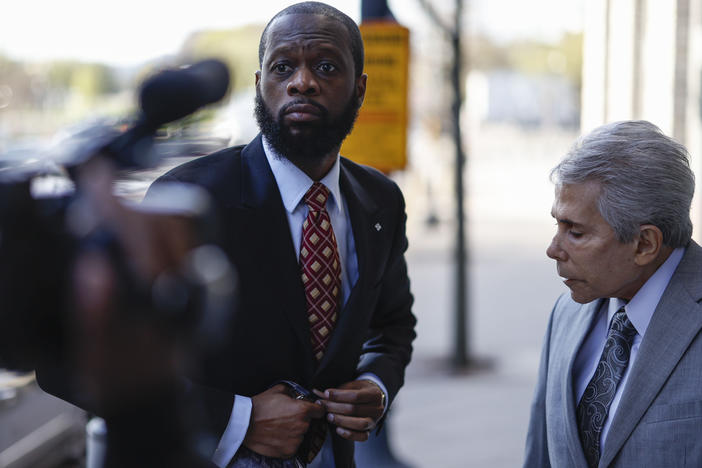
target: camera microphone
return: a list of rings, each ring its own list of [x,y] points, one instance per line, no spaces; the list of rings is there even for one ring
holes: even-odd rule
[[[208,59],[184,68],[165,70],[149,78],[142,84],[140,92],[140,103],[144,118],[149,123],[158,127],[165,123],[177,120],[190,114],[201,107],[219,101],[226,93],[229,86],[229,72],[227,66],[219,60]]]
[[[152,167],[160,158],[149,150],[153,134],[162,125],[182,118],[209,104],[216,102],[224,97],[229,87],[229,70],[223,62],[215,59],[207,59],[184,68],[164,70],[145,80],[140,89],[139,99],[141,110],[138,120],[133,127],[110,143],[105,150],[115,155],[115,160],[121,167]]]

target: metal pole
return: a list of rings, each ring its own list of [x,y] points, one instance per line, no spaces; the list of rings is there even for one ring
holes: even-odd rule
[[[389,432],[393,422],[391,410],[387,416],[383,431],[370,437],[368,441],[362,443],[356,442],[355,447],[354,463],[357,467],[361,468],[382,466],[388,468],[409,468],[411,467],[395,457],[390,445],[390,441]],[[387,4],[387,0],[361,0],[361,12],[362,22],[369,21],[395,21],[394,17]]]
[[[383,19],[394,20],[394,18],[387,4],[387,0],[362,0],[361,5],[361,15],[362,21]]]
[[[452,117],[453,127],[453,134],[456,151],[456,167],[455,178],[457,231],[456,236],[456,271],[455,328],[453,365],[456,370],[466,368],[469,364],[469,342],[467,334],[468,298],[468,273],[467,268],[468,256],[466,246],[466,234],[465,229],[466,221],[464,211],[464,180],[463,175],[465,163],[465,156],[461,139],[460,109],[461,105],[461,65],[462,61],[461,44],[463,0],[456,0],[455,5],[454,27],[452,38],[453,62],[451,72],[451,80],[453,92]]]

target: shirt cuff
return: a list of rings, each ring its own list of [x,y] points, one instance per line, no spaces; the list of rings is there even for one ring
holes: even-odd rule
[[[229,421],[227,426],[212,457],[212,461],[220,468],[224,468],[229,464],[244,440],[249,424],[252,408],[252,400],[245,396],[235,395],[234,403]]]
[[[378,376],[369,372],[367,372],[360,375],[356,380],[367,380],[371,381],[377,385],[381,390],[384,395],[383,401],[384,403],[383,416],[387,410],[388,402],[388,394],[387,389],[383,383]]]

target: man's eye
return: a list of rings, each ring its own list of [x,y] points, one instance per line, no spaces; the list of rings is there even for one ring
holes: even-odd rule
[[[330,73],[336,70],[336,68],[333,64],[324,62],[326,63],[319,64],[318,68],[319,70],[325,73]]]
[[[569,233],[572,237],[576,238],[580,238],[583,234],[580,232],[575,231],[571,230],[570,229]]]
[[[276,64],[275,66],[274,64],[273,70],[278,73],[286,73],[289,69],[290,67],[286,64]]]

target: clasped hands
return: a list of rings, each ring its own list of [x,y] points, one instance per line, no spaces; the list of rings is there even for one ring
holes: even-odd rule
[[[279,384],[252,398],[252,412],[250,424],[243,443],[249,449],[262,455],[278,458],[289,458],[294,456],[308,429],[311,420],[325,417],[334,426],[338,435],[349,440],[364,441],[368,439],[370,431],[374,428],[384,412],[384,396],[379,386],[369,380],[357,380],[324,391],[314,390],[319,399],[315,402],[297,400],[287,395],[284,384]]]

